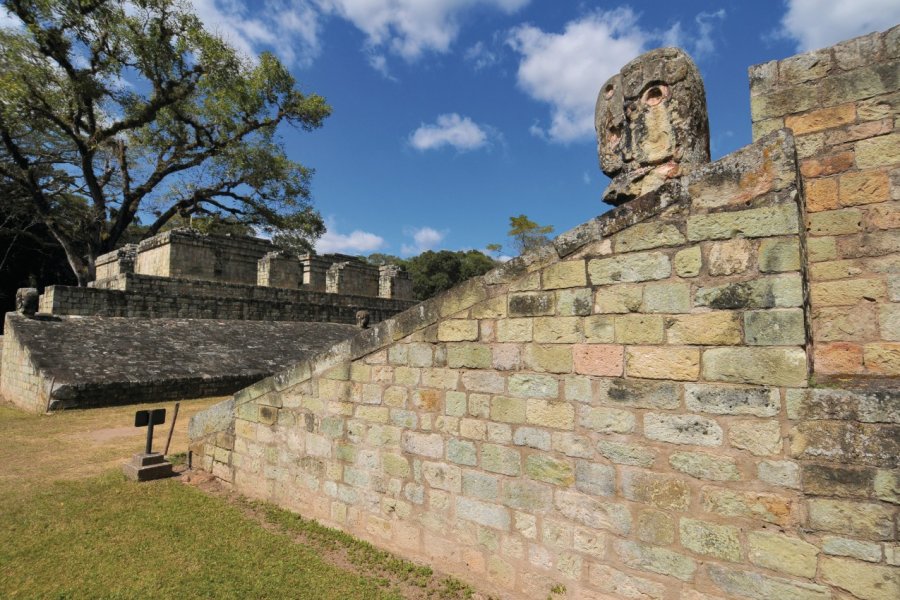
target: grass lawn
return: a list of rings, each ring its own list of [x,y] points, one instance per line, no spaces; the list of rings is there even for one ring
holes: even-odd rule
[[[325,599],[472,598],[472,590],[457,581],[434,574],[430,569],[404,561],[340,532],[326,528],[268,504],[251,502],[230,494],[210,494],[174,479],[140,484],[125,480],[117,467],[132,453],[142,449],[142,431],[129,428],[135,407],[75,411],[48,416],[33,416],[0,404],[0,598],[292,598]],[[185,418],[212,402],[184,403],[170,453],[186,449]],[[162,426],[155,445],[162,445],[169,426]]]

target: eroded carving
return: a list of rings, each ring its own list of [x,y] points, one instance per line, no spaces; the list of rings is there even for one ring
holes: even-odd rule
[[[704,88],[698,69],[686,53],[678,48],[661,48],[646,53],[631,61],[600,88],[595,111],[595,126],[598,136],[598,153],[601,170],[612,179],[603,197],[604,202],[616,206],[656,189],[668,180],[684,175],[696,166],[710,162],[708,120]]]
[[[360,310],[356,312],[356,325],[361,329],[366,329],[369,327],[370,319],[370,313],[365,310]]]
[[[37,288],[19,288],[16,293],[16,312],[27,317],[32,317],[37,313],[39,304],[39,294]]]

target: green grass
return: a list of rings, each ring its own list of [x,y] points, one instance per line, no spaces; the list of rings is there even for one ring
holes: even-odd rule
[[[0,567],[0,599],[27,598],[143,599],[194,598],[376,600],[406,598],[445,600],[471,598],[473,591],[460,581],[433,573],[431,569],[406,561],[351,536],[272,505],[225,494],[210,494],[174,479],[141,484],[125,480],[119,466],[143,445],[143,431],[131,427],[134,406],[66,412],[52,415],[29,415],[0,403]],[[185,463],[186,418],[213,401],[186,402],[173,442],[172,462]]]
[[[384,599],[401,597],[373,577],[361,576],[327,563],[315,552],[276,532],[267,531],[241,513],[239,508],[173,480],[144,484],[128,483],[118,472],[86,480],[57,482],[27,496],[0,492],[0,590],[4,598],[235,598]]]

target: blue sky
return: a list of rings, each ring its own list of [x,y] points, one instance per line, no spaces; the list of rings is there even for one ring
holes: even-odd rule
[[[750,142],[747,67],[900,23],[900,3],[895,0],[681,0],[677,2],[585,2],[550,0],[192,0],[203,22],[250,55],[270,49],[290,66],[302,89],[326,96],[334,111],[322,129],[308,133],[285,128],[283,136],[291,157],[316,170],[312,188],[315,205],[326,219],[329,231],[318,244],[319,252],[415,254],[428,249],[482,249],[489,243],[507,244],[508,217],[523,213],[562,232],[608,210],[599,200],[608,181],[598,168],[592,111],[599,86],[625,63],[642,52],[662,45],[681,45],[695,58],[706,83],[714,160]]]

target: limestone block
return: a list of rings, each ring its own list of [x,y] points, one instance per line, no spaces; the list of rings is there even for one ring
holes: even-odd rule
[[[575,480],[574,470],[571,463],[567,461],[563,461],[544,454],[533,454],[526,457],[525,468],[525,472],[528,477],[554,485],[565,486],[571,485]]]
[[[572,347],[574,371],[580,374],[600,376],[622,376],[624,364],[624,346],[609,344],[591,344],[587,345],[577,344]]]
[[[716,276],[732,275],[745,272],[751,264],[753,257],[753,247],[748,239],[741,238],[736,238],[710,244],[708,251],[708,274]]]
[[[552,501],[552,488],[529,481],[509,480],[504,482],[500,500],[506,506],[526,512],[539,512],[550,508]]]
[[[705,446],[717,446],[721,445],[723,438],[722,428],[715,420],[697,415],[675,415],[649,412],[644,415],[644,435],[650,439],[675,444],[681,444]]]
[[[777,345],[804,345],[806,340],[804,314],[802,309],[750,311],[744,312],[744,326],[745,338],[748,345],[772,346]]]
[[[626,350],[626,374],[631,377],[654,379],[683,380],[695,380],[699,377],[700,365],[700,352],[699,348],[682,347],[628,346]]]
[[[662,548],[627,540],[616,540],[613,546],[617,555],[623,563],[632,568],[668,575],[686,581],[692,580],[697,567],[696,562],[688,556]]]
[[[621,491],[623,496],[629,500],[642,503],[659,509],[673,511],[685,511],[690,503],[690,487],[684,479],[674,476],[655,473],[647,471],[623,470],[621,474]]]
[[[635,285],[623,284],[621,285],[615,285],[598,289],[595,295],[595,300],[594,311],[598,313],[621,313],[636,312],[640,310],[642,302],[643,286]]]
[[[729,457],[721,457],[707,453],[693,452],[676,452],[669,456],[669,463],[674,469],[700,479],[719,481],[740,480],[740,473],[735,461]]]
[[[780,396],[777,389],[771,389],[743,386],[727,386],[711,384],[685,384],[685,405],[691,411],[725,415],[752,415],[762,417],[775,416],[780,408]]]
[[[631,252],[669,246],[677,246],[685,242],[684,236],[674,224],[663,222],[654,222],[650,221],[633,225],[616,235],[613,239],[615,253]]]
[[[641,511],[638,516],[636,531],[637,535],[640,540],[651,544],[664,545],[668,545],[674,542],[675,538],[676,526],[675,519],[668,513],[653,509],[647,509]]]
[[[821,569],[823,580],[850,592],[855,596],[863,600],[894,600],[900,596],[900,570],[886,566],[877,566],[859,563],[855,561],[839,558],[824,557],[821,562]]]
[[[581,287],[587,285],[586,269],[584,260],[576,260],[572,261],[562,261],[548,266],[542,273],[543,284],[542,286],[544,290]]]
[[[807,381],[807,364],[805,351],[798,348],[751,348],[714,348],[703,351],[703,378],[708,381],[719,381],[735,383],[748,383],[764,385],[781,385],[795,387],[805,386]]]
[[[605,457],[613,463],[636,466],[649,467],[653,465],[657,457],[657,452],[653,449],[641,444],[632,444],[603,440],[597,441],[597,450]]]
[[[680,315],[673,315],[665,319],[666,335],[667,342],[671,344],[698,345],[736,345],[741,343],[742,335],[741,321],[739,313],[727,311],[716,311],[712,312]]]
[[[695,246],[680,251],[675,254],[673,261],[676,274],[680,277],[688,278],[695,277],[700,273],[702,266],[702,255],[700,246]]]
[[[685,313],[691,310],[691,301],[690,286],[685,283],[659,283],[645,285],[644,289],[642,311],[652,313]]]
[[[478,339],[478,321],[474,320],[451,319],[438,323],[438,339],[441,341],[474,341]]]
[[[682,518],[680,522],[680,538],[682,546],[696,553],[710,556],[734,562],[741,562],[742,554],[738,527],[726,525],[719,525],[695,519]]]
[[[664,338],[663,327],[663,319],[661,315],[631,314],[614,317],[616,342],[620,344],[655,344],[662,343]]]
[[[588,264],[588,270],[592,285],[600,285],[627,282],[637,282],[662,279],[669,277],[671,273],[671,265],[669,257],[661,252],[648,252],[623,255],[612,258],[591,260]]]
[[[574,407],[569,402],[556,402],[540,399],[531,398],[527,400],[526,413],[526,421],[530,424],[556,429],[561,429],[570,430],[574,429],[575,417]]]
[[[608,379],[599,381],[597,398],[603,403],[612,406],[624,406],[634,408],[667,409],[674,409],[680,407],[681,386],[675,383],[660,381],[647,381],[623,379]]]
[[[456,500],[456,516],[461,519],[466,520],[488,527],[504,531],[510,529],[510,515],[508,510],[502,506],[488,503],[473,499],[459,496]]]
[[[750,598],[757,600],[770,600],[775,598],[797,600],[830,600],[832,596],[830,590],[824,586],[797,581],[773,577],[754,572],[717,565],[711,565],[707,567],[710,579],[722,590],[730,596]]]
[[[738,211],[695,215],[688,218],[687,225],[688,239],[693,241],[729,239],[739,235],[750,238],[796,234],[799,230],[798,211],[796,205],[790,204]]]
[[[819,498],[813,498],[808,501],[808,526],[815,530],[847,535],[873,541],[893,539],[894,531],[893,515],[890,509],[878,504]]]
[[[518,450],[499,445],[491,444],[483,444],[481,447],[481,465],[483,469],[490,472],[513,476],[519,476],[521,473],[521,456]]]

